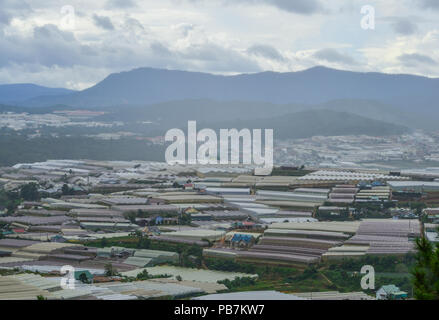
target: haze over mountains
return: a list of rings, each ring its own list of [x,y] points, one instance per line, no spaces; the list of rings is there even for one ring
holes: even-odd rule
[[[214,75],[205,73],[143,68],[112,74],[91,88],[76,92],[62,89],[41,90],[41,95],[36,91],[30,93],[26,86],[21,94],[19,86],[11,86],[9,92],[5,86],[0,86],[0,103],[8,104],[18,101],[15,105],[33,108],[49,107],[60,105],[78,108],[105,109],[112,112],[101,119],[128,121],[159,121],[162,126],[180,126],[184,121],[193,120],[214,124],[239,119],[239,124],[251,126],[253,120],[264,119],[266,126],[275,125],[287,126],[287,123],[280,124],[282,114],[292,121],[291,115],[298,112],[311,111],[312,117],[300,115],[311,127],[310,119],[320,119],[319,127],[337,127],[345,129],[331,131],[343,134],[353,134],[358,131],[353,129],[362,123],[367,130],[359,130],[366,134],[388,134],[404,131],[403,127],[430,129],[435,129],[439,113],[439,79],[408,75],[396,75],[376,73],[362,73],[336,70],[323,67],[315,67],[304,71],[283,73],[267,72],[230,76]],[[342,121],[353,121],[356,126],[345,126]],[[327,129],[323,134],[332,134]]]
[[[60,88],[50,88],[33,84],[25,83],[27,84],[8,84],[0,85],[0,103],[7,104],[18,104],[25,105],[27,100],[37,98],[41,98],[45,96],[62,96],[68,94],[76,92],[68,89]]]

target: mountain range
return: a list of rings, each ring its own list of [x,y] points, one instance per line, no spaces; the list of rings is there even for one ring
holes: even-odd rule
[[[28,83],[23,84],[8,84],[0,85],[0,103],[5,104],[13,104],[26,105],[28,100],[37,99],[53,96],[62,96],[73,93],[76,91],[62,88],[51,88]]]
[[[229,76],[217,75],[204,73],[146,68],[140,68],[125,72],[111,74],[103,80],[90,88],[81,91],[64,94],[30,98],[24,105],[31,106],[44,106],[62,104],[78,107],[95,107],[125,105],[146,105],[169,101],[192,99],[207,99],[219,101],[255,101],[279,104],[297,103],[302,104],[318,104],[337,99],[351,99],[372,100],[391,105],[399,109],[409,111],[415,108],[423,112],[429,112],[435,109],[439,96],[439,79],[408,75],[400,75],[377,73],[365,73],[337,70],[324,67],[315,67],[304,71],[280,73],[267,72]]]
[[[400,132],[403,127],[429,129],[436,129],[439,116],[439,78],[432,78],[410,75],[354,72],[331,69],[324,67],[315,67],[304,71],[280,73],[274,72],[266,72],[228,76],[194,72],[148,68],[140,68],[124,72],[111,74],[95,85],[82,91],[46,88],[33,85],[0,85],[0,103],[18,106],[35,110],[44,110],[49,107],[99,109],[107,110],[109,114],[103,116],[100,120],[143,121],[155,121],[164,126],[180,126],[186,120],[197,120],[203,123],[219,123],[233,119],[250,127],[253,121],[268,119],[272,122],[280,124],[282,116],[309,111],[323,122],[328,115],[327,124],[341,115],[360,125],[359,117],[372,128],[393,126],[389,132]],[[339,126],[344,127],[343,132],[351,131],[340,122]],[[302,119],[311,119],[301,114]],[[387,132],[378,128],[377,132]],[[332,121],[331,126],[338,125]],[[324,123],[319,125],[325,127]]]

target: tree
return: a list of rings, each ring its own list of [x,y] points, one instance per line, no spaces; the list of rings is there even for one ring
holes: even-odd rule
[[[100,244],[102,248],[103,248],[108,246],[108,239],[105,237],[104,237],[100,240]]]
[[[137,245],[137,248],[142,249],[149,249],[151,244],[151,240],[145,235],[145,236],[141,234],[138,238],[139,238]]]
[[[201,263],[202,255],[202,249],[200,246],[196,245],[191,245],[190,247],[186,247],[181,251],[180,256],[180,266],[187,267],[200,267]]]
[[[137,214],[134,212],[130,212],[125,214],[125,218],[129,220],[131,224],[136,224],[136,220]]]
[[[79,276],[79,280],[83,283],[88,284],[89,282],[89,281],[86,274],[85,273],[81,273]]]
[[[190,225],[191,223],[191,215],[186,213],[182,213],[180,219],[179,218],[179,223],[182,225]]]
[[[136,279],[137,280],[147,280],[151,278],[146,269],[143,270],[143,271],[137,274]]]
[[[39,193],[38,191],[37,184],[35,183],[28,183],[30,184],[23,185],[20,190],[20,197],[25,200],[28,201],[37,201],[41,198]]]
[[[72,191],[68,186],[67,184],[63,184],[61,191],[62,191],[62,195],[69,195],[73,192],[70,191]]]
[[[233,280],[226,279],[224,280],[217,281],[217,283],[224,284],[229,290],[245,286],[251,286],[255,285],[256,281],[254,278],[248,277],[235,277],[235,279]]]
[[[20,202],[19,192],[14,192],[10,191],[8,192],[2,189],[0,189],[0,210],[2,210],[6,209],[8,213],[13,213],[18,205],[19,205],[21,201]]]
[[[433,244],[425,238],[416,239],[416,245],[418,252],[416,256],[416,265],[412,272],[414,278],[413,282],[414,288],[414,298],[422,300],[439,300],[439,244]]]
[[[174,187],[172,188],[179,188],[180,186],[180,184],[176,182],[174,182],[172,186]]]

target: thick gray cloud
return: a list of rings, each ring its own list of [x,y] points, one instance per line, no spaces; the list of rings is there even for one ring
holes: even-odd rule
[[[250,55],[253,55],[263,57],[268,59],[277,61],[282,62],[286,61],[285,57],[275,48],[271,46],[267,45],[263,45],[259,44],[260,45],[254,45],[250,47],[247,51]]]
[[[264,4],[271,5],[279,9],[294,13],[308,15],[323,11],[323,7],[320,0],[221,0],[224,4],[232,5],[237,3],[254,4]],[[188,0],[191,2],[208,2],[208,0]]]
[[[172,51],[168,49],[168,48],[161,43],[157,41],[155,41],[150,44],[150,48],[154,54],[155,54],[161,57],[161,58],[166,57],[171,57],[174,55]]]
[[[341,53],[334,49],[328,48],[324,49],[319,50],[313,54],[313,57],[318,59],[332,63],[337,63],[347,65],[356,65],[357,63],[354,58],[346,54]]]
[[[136,2],[133,0],[107,0],[106,5],[104,5],[108,8],[132,8],[137,6]]]
[[[12,17],[9,13],[4,11],[0,11],[0,25],[8,25],[10,22],[12,18]]]
[[[228,74],[266,70],[279,71],[298,70],[322,64],[332,67],[362,71],[375,71],[395,73],[413,73],[431,76],[439,76],[438,60],[437,41],[439,27],[436,17],[439,0],[388,0],[385,4],[375,0],[371,1],[377,8],[377,19],[385,22],[387,28],[378,28],[373,32],[364,32],[359,26],[360,13],[357,1],[344,11],[349,1],[297,0],[113,0],[88,1],[72,0],[68,2],[75,8],[76,26],[72,28],[63,25],[60,10],[63,4],[56,0],[39,1],[21,0],[0,0],[0,82],[32,81],[44,85],[83,88],[112,72],[118,72],[144,66]],[[396,38],[394,33],[407,36]],[[417,54],[403,55],[408,52]]]
[[[67,42],[69,42],[76,41],[72,33],[67,31],[63,31],[61,30],[56,26],[52,24],[47,24],[40,27],[38,27],[38,26],[34,28],[34,38],[37,39],[44,40],[48,39],[52,41],[56,41],[61,40]]]
[[[439,10],[439,1],[437,0],[417,0],[419,3],[421,7],[431,9]]]
[[[274,5],[280,9],[292,12],[303,14],[312,14],[318,12],[322,10],[322,6],[320,2],[316,0],[260,0],[263,2]]]
[[[110,18],[105,16],[101,16],[94,14],[93,16],[93,20],[96,26],[100,27],[106,30],[114,30],[114,26]]]
[[[217,72],[234,72],[231,70],[241,70],[238,72],[253,72],[262,71],[259,65],[244,55],[235,50],[223,47],[211,42],[208,42],[200,45],[195,44],[188,47],[181,51],[177,52],[177,57],[181,60],[185,60],[198,67],[205,68],[207,70],[214,70]]]
[[[99,41],[86,44],[78,40],[72,32],[63,30],[52,24],[34,27],[33,33],[21,36],[0,34],[0,46],[2,50],[0,57],[0,77],[13,78],[12,70],[28,73],[31,80],[36,78],[32,73],[45,72],[42,76],[46,80],[50,78],[50,70],[54,70],[53,83],[39,83],[55,86],[65,86],[71,80],[70,71],[75,70],[76,74],[75,81],[80,77],[80,70],[87,70],[90,74],[84,75],[84,79],[101,80],[92,70],[99,70],[99,77],[104,73],[117,72],[143,66],[221,73],[250,72],[261,71],[260,66],[254,61],[237,50],[223,47],[221,44],[207,41],[189,45],[183,48],[173,48],[169,44],[152,39],[143,43],[133,43],[131,38],[124,39],[123,34],[115,35],[111,33],[101,37]],[[59,83],[60,73],[66,82]],[[24,79],[20,74],[19,79]]]
[[[434,65],[438,63],[430,57],[429,56],[416,53],[412,54],[404,54],[398,57],[398,60],[405,65],[410,67],[411,66],[416,66],[420,64],[429,65]]]
[[[131,31],[135,31],[133,30],[139,29],[143,30],[145,29],[143,25],[137,19],[130,17],[126,17],[125,22],[125,27],[129,29]]]
[[[185,23],[183,23],[176,26],[176,29],[180,30],[181,34],[185,37],[187,37],[190,33],[192,31],[196,28],[195,27],[193,24]]]
[[[63,31],[56,26],[51,24],[47,24],[40,27],[35,27],[32,35],[24,37],[18,37],[10,35],[0,37],[0,46],[2,49],[2,53],[0,56],[0,67],[10,66],[18,64],[25,65],[52,67],[58,66],[63,67],[70,67],[76,64],[82,64],[87,58],[91,51],[87,52],[87,47],[80,44],[75,38],[71,32]],[[33,68],[29,66],[30,71]]]
[[[417,29],[417,25],[408,18],[400,18],[392,24],[393,30],[397,33],[403,35],[410,35],[416,33]]]
[[[3,25],[9,25],[11,21],[14,17],[22,17],[28,14],[32,11],[28,4],[27,3],[23,1],[9,0],[0,0],[0,27]]]

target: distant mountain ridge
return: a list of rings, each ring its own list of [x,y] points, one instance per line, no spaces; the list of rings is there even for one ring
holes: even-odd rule
[[[265,119],[303,111],[322,110],[322,109],[337,112],[343,112],[371,119],[415,129],[420,128],[437,129],[437,117],[432,117],[428,115],[420,115],[399,110],[395,107],[374,101],[364,100],[335,100],[313,105],[307,104],[277,104],[261,102],[235,101],[191,100],[173,101],[149,105],[113,107],[102,108],[110,113],[97,118],[101,121],[122,121],[126,122],[149,121],[164,123],[171,127],[190,120],[195,120],[202,122],[244,120]]]
[[[360,135],[379,136],[398,135],[409,132],[408,128],[406,127],[368,118],[345,112],[338,112],[322,109],[314,109],[316,110],[302,111],[264,119],[238,120],[232,119],[224,122],[216,123],[209,123],[208,127],[216,129],[225,128],[245,128],[254,129],[261,128],[274,129],[274,138],[279,139],[306,138],[314,136],[331,136]]]
[[[63,88],[51,88],[28,83],[21,84],[6,84],[0,85],[0,104],[25,104],[22,102],[39,97],[40,98],[46,96],[57,96],[59,97],[68,94],[74,93],[75,91]]]
[[[263,103],[225,102],[217,102],[202,100],[189,100],[183,101],[164,103],[142,107],[130,107],[113,110],[109,113],[99,117],[95,120],[108,122],[115,121],[123,121],[134,131],[136,127],[145,134],[152,136],[163,136],[169,128],[180,128],[185,132],[187,128],[187,121],[192,120],[197,120],[197,129],[210,128],[217,130],[225,128],[248,129],[263,128],[274,129],[275,139],[304,138],[316,135],[328,136],[341,135],[361,135],[378,136],[397,135],[411,131],[407,126],[379,120],[343,111],[337,111],[304,105],[279,105]],[[142,127],[141,122],[149,123]]]
[[[426,114],[433,112],[437,113],[437,101],[439,101],[439,78],[428,78],[419,76],[375,73],[366,73],[336,70],[323,67],[316,67],[302,71],[281,73],[267,72],[229,76],[215,75],[206,73],[146,68],[140,68],[124,72],[111,74],[93,87],[66,95],[38,97],[26,101],[25,106],[46,106],[60,104],[78,107],[102,107],[128,105],[146,105],[170,101],[192,99],[207,99],[219,101],[241,101],[264,102],[278,104],[321,104],[332,100],[347,99],[373,100],[393,106],[400,110],[420,112]]]

